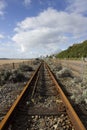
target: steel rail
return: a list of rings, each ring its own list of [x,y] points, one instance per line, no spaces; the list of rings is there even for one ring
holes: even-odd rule
[[[36,80],[34,86],[31,97],[32,99],[34,96],[37,85],[39,78],[39,71],[38,74],[36,78]]]
[[[53,81],[54,82],[57,89],[60,94],[61,97],[65,105],[67,113],[69,116],[73,125],[75,128],[75,130],[86,130],[86,129],[78,116],[72,106],[67,98],[61,88],[58,83],[55,79],[54,76],[51,71],[50,67],[45,63],[46,68],[47,68],[50,75]]]
[[[68,114],[74,127],[75,127],[75,130],[86,130],[84,126],[74,110],[71,105],[69,101],[66,97],[64,93],[58,84],[53,75],[49,67],[45,62],[44,65],[45,65],[47,69],[49,74],[50,74],[51,78],[53,81],[58,91],[59,92],[62,99],[66,107],[67,114]],[[12,106],[2,121],[1,120],[0,126],[0,130],[5,130],[5,129],[9,124],[10,121],[11,123],[11,118],[12,114],[16,109],[23,96],[25,95],[27,90],[29,87],[29,86],[34,79],[36,75],[37,76],[38,75],[39,77],[38,72],[39,71],[42,64],[40,64],[40,65],[33,75],[32,76],[25,87],[24,88],[20,95],[19,96],[13,104]],[[36,83],[37,85],[37,81],[39,79],[36,77],[37,78]]]
[[[7,113],[4,118],[0,123],[0,130],[4,130],[6,128],[8,128],[6,127],[10,124],[8,123],[11,122],[11,117],[13,113],[16,109],[20,101],[29,87],[30,84],[35,76],[38,72],[39,68],[40,69],[42,62],[33,74],[30,79],[27,83],[26,85],[19,96],[18,97],[14,102],[10,109]]]

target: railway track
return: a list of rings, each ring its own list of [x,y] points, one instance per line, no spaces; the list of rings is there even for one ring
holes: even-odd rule
[[[0,130],[86,130],[84,126],[77,115],[66,97],[60,87],[56,81],[47,64],[43,62],[41,64],[35,72],[24,88],[20,95],[16,100],[0,124]]]

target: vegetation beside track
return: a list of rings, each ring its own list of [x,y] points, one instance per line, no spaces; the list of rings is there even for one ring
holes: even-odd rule
[[[74,44],[68,48],[68,49],[63,51],[56,55],[57,58],[78,58],[87,57],[87,40],[86,40],[83,42],[78,44]]]

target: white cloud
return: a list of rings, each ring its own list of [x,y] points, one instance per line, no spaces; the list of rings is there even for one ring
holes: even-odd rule
[[[18,47],[16,45],[9,42],[4,43],[6,42],[2,43],[0,43],[0,58],[15,58],[19,56],[17,55],[20,55],[18,49]],[[10,53],[9,54],[9,52],[10,52]],[[20,56],[20,57],[21,57],[22,56]]]
[[[31,4],[31,0],[24,0],[24,4],[25,6],[29,6]]]
[[[6,4],[4,0],[0,0],[0,16],[3,16],[4,14],[4,10],[6,6]]]
[[[14,30],[15,30],[15,34],[12,38],[13,41],[21,48],[21,52],[24,52],[28,54],[30,51],[33,57],[35,56],[42,55],[47,54],[45,55],[52,53],[62,47],[69,42],[70,42],[70,39],[76,40],[86,35],[87,33],[87,17],[81,16],[83,15],[73,13],[69,14],[68,12],[62,12],[64,11],[58,12],[57,10],[50,8],[48,8],[48,9],[40,13],[38,16],[34,17],[28,17],[22,21],[18,23]]]
[[[1,33],[0,35],[0,39],[3,39],[4,37]]]
[[[66,10],[71,12],[83,14],[87,13],[87,0],[66,0],[68,1],[70,5],[69,4]]]

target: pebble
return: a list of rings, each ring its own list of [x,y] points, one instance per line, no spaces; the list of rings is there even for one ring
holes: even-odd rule
[[[24,87],[26,83],[26,81],[22,82],[18,83],[20,82],[14,83],[9,83],[7,80],[3,86],[2,84],[2,87],[0,83],[0,121],[4,118],[1,116],[1,113],[5,113],[3,114],[5,115],[7,111],[6,112],[7,107],[9,109],[14,101],[16,100],[14,99],[18,99],[17,98]],[[23,74],[27,77],[28,77],[29,80],[29,77],[32,72],[28,73],[27,72]],[[36,69],[38,65],[39,64],[35,65],[33,63],[32,61],[32,65],[35,71]],[[13,69],[12,71],[9,67],[8,71],[10,71],[13,73],[14,71]],[[29,103],[27,100],[26,104],[29,105]],[[0,75],[1,73],[1,72],[3,68],[0,70]],[[5,70],[6,71],[7,73],[7,70]]]
[[[40,116],[35,115],[37,116],[32,116],[32,121],[31,119],[32,123],[31,125],[33,126],[31,126],[33,130],[34,129],[38,128],[40,130],[75,130],[71,127],[71,123],[68,121],[70,119],[63,120],[62,117],[63,119],[63,115],[59,116],[61,117],[53,116],[55,117],[51,116],[46,116],[38,118]],[[67,123],[69,122],[70,124]]]
[[[54,127],[52,128],[57,129],[58,125],[56,124],[52,126]]]

